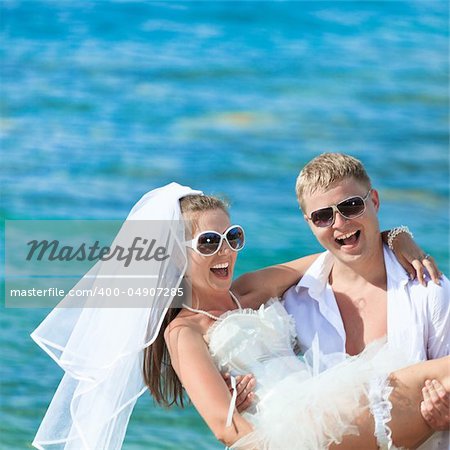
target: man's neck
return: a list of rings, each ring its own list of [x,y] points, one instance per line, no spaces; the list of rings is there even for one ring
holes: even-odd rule
[[[387,278],[382,244],[379,249],[374,251],[370,256],[353,264],[336,260],[330,275],[330,282],[341,316],[346,336],[345,347],[348,354],[355,355],[361,352],[367,344],[386,335],[387,331]]]
[[[330,275],[330,284],[340,284],[345,283],[349,285],[371,284],[379,287],[386,286],[387,277],[382,243],[379,245],[371,255],[367,255],[364,259],[353,262],[344,262],[336,258]]]

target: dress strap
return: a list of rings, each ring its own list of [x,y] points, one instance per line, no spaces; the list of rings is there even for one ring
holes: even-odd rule
[[[182,305],[183,307],[184,308],[192,312],[202,314],[212,319],[217,321],[221,321],[222,320],[221,318],[210,313],[204,310],[198,309],[193,308],[183,303]]]
[[[243,309],[238,299],[232,291],[230,290],[229,292],[231,297],[235,302],[237,305],[239,310],[242,310]]]

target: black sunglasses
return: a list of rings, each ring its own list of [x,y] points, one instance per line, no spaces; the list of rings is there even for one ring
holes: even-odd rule
[[[365,211],[366,207],[365,203],[369,196],[372,190],[371,188],[364,197],[358,196],[354,196],[344,200],[337,204],[322,208],[312,212],[309,218],[315,226],[322,228],[325,227],[329,227],[333,225],[335,221],[336,212],[339,212],[345,219],[353,219],[362,215]]]

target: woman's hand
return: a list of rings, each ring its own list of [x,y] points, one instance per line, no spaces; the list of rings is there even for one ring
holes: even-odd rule
[[[443,385],[436,380],[426,380],[425,385],[422,390],[423,400],[420,407],[422,416],[430,427],[435,431],[445,431],[450,429],[450,394],[445,389]]]
[[[435,284],[440,284],[439,277],[440,279],[441,274],[433,258],[422,250],[408,233],[403,232],[396,235],[392,242],[392,245],[394,253],[399,262],[408,273],[411,279],[418,278],[418,280],[422,285],[426,286],[427,282],[425,275],[426,272]],[[383,232],[383,241],[387,243],[387,236],[386,232]]]

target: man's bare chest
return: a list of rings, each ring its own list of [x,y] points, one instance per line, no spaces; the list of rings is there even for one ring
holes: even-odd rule
[[[342,320],[346,336],[346,351],[350,354],[358,354],[364,349],[366,345],[375,340],[386,336],[387,332],[387,294],[385,290],[373,288],[362,291],[335,292],[336,301]]]

